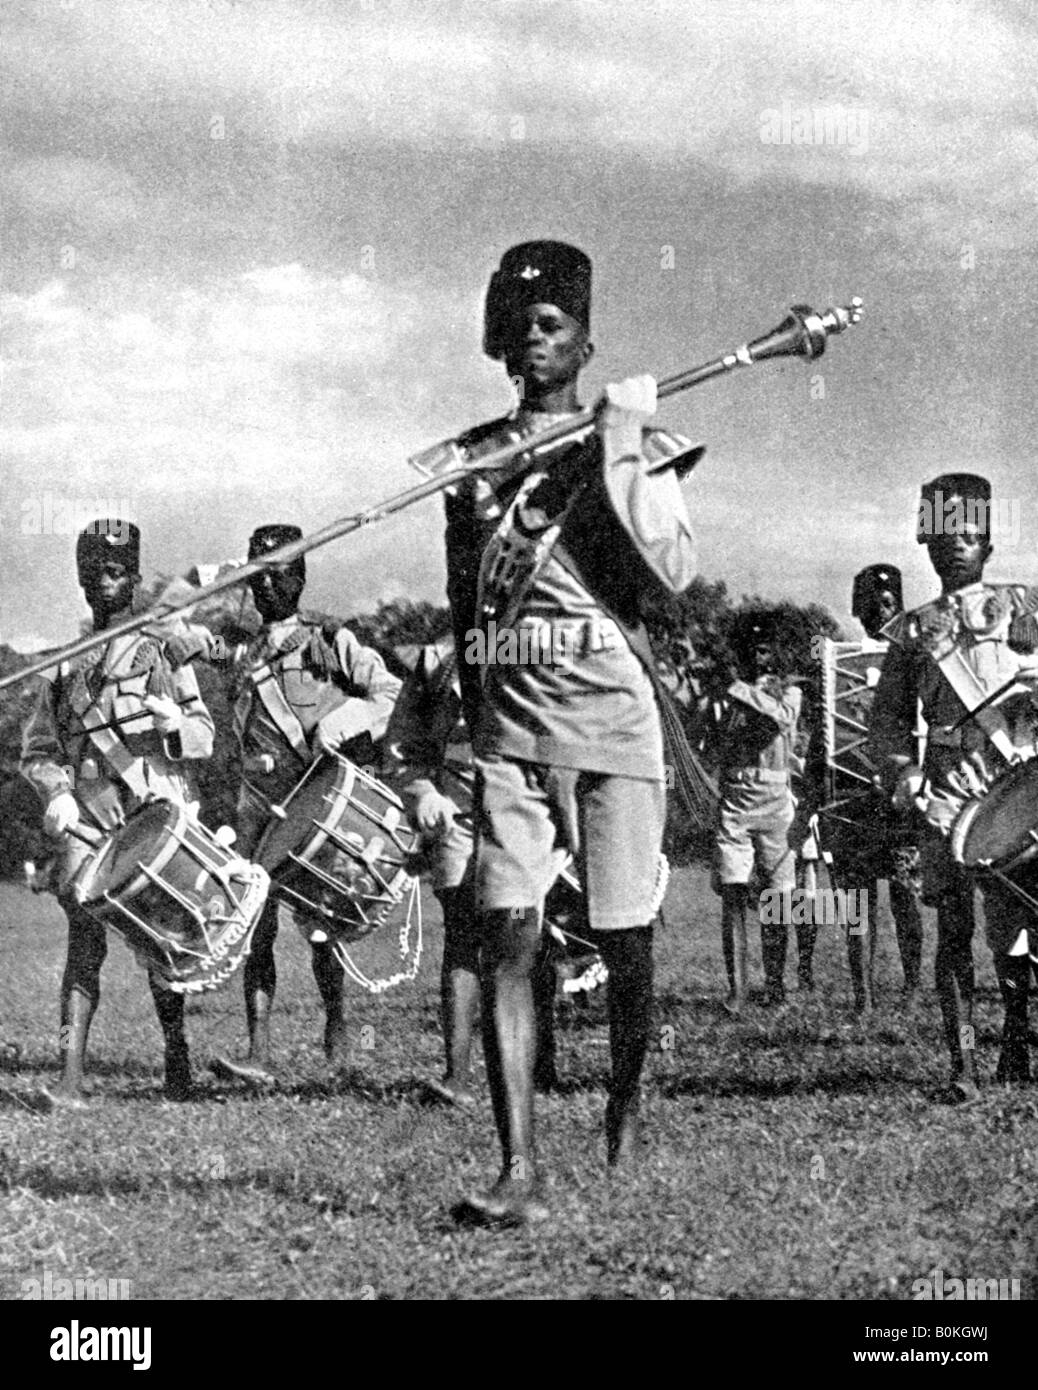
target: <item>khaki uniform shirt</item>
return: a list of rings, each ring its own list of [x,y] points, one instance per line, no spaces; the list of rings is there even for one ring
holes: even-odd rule
[[[956,651],[975,680],[978,699],[994,693],[1033,662],[1010,649],[1008,636],[1014,619],[1026,611],[1024,587],[978,582],[895,619],[885,632],[892,639],[876,691],[869,723],[869,750],[889,785],[896,780],[898,765],[891,760],[902,758],[914,764],[916,757],[916,701],[918,697],[928,730],[924,770],[934,791],[957,796],[948,774],[957,772],[970,755],[978,754],[992,776],[1005,766],[1005,760],[994,748],[986,732],[974,719],[955,729],[966,708],[936,662],[945,651]],[[1034,723],[1025,718],[1009,720],[1008,737],[1027,757],[1034,744]]]
[[[319,723],[346,742],[364,733],[377,741],[384,734],[400,685],[377,652],[361,643],[348,628],[340,627],[329,641],[321,641],[322,657],[331,669],[317,669],[309,654],[309,643],[321,639],[321,624],[296,616],[266,627],[237,660],[234,726],[242,756],[242,781],[239,797],[239,846],[250,853],[269,817],[269,805],[282,803],[315,757],[310,742]],[[263,686],[269,683],[268,702],[263,699]]]

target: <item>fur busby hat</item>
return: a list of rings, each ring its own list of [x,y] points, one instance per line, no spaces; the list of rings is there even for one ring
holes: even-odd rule
[[[503,358],[509,326],[515,315],[530,304],[552,304],[579,322],[586,331],[590,329],[591,261],[582,251],[565,243],[545,240],[523,243],[506,251],[497,270],[492,275],[486,296],[484,320],[484,352],[491,359]]]
[[[855,618],[860,618],[870,600],[880,593],[887,592],[892,593],[898,612],[903,609],[902,578],[900,570],[895,566],[883,563],[876,563],[865,568],[855,575],[853,583],[851,612]]]
[[[762,643],[774,644],[777,634],[777,615],[768,609],[746,609],[736,613],[731,632],[730,642],[733,649],[741,657],[750,655],[756,646]]]
[[[990,517],[991,485],[987,479],[979,475],[968,473],[947,473],[922,486],[917,521],[917,541],[923,545],[937,535],[951,532],[965,523],[973,523],[984,536],[990,536]]]
[[[296,525],[280,523],[271,523],[257,527],[249,538],[248,559],[252,560],[263,556],[283,546],[303,538],[303,530]],[[301,578],[305,579],[306,569],[304,555],[290,563]]]
[[[99,568],[109,561],[115,561],[124,565],[131,574],[139,574],[140,560],[140,530],[135,524],[119,519],[105,518],[93,521],[78,535],[76,545],[76,558],[77,570],[81,578],[90,571]]]

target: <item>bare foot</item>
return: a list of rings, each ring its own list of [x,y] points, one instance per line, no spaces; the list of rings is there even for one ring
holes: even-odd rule
[[[606,1117],[607,1163],[611,1169],[626,1169],[635,1165],[644,1157],[645,1147],[638,1111],[633,1106],[618,1121],[612,1114],[611,1107],[607,1104]]]
[[[52,1088],[45,1086],[40,1087],[41,1092],[52,1109],[77,1110],[84,1110],[89,1108],[89,1098],[81,1083],[69,1082],[63,1080]]]
[[[739,1019],[742,1015],[745,1003],[745,995],[732,991],[722,1004],[722,1008],[728,1016],[734,1019]]]
[[[470,1110],[475,1108],[477,1104],[476,1096],[467,1083],[459,1082],[448,1076],[441,1081],[430,1080],[426,1082],[428,1089],[435,1097],[461,1109]]]
[[[485,1224],[510,1227],[541,1223],[549,1220],[550,1212],[541,1195],[540,1185],[537,1180],[518,1180],[506,1175],[501,1177],[487,1193],[470,1194],[455,1210],[460,1219],[476,1218]]]
[[[968,1105],[979,1101],[980,1097],[979,1089],[973,1077],[962,1076],[951,1079],[948,1090],[948,1097],[950,1102],[957,1105]]]
[[[210,1070],[218,1077],[225,1080],[238,1080],[257,1088],[273,1088],[276,1084],[276,1077],[266,1066],[249,1059],[237,1061],[219,1055],[210,1061]]]
[[[325,1027],[324,1040],[324,1049],[326,1057],[333,1070],[340,1070],[348,1066],[350,1049],[345,1019],[329,1019]]]

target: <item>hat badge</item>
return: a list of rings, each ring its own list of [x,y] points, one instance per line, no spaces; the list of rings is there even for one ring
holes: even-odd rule
[[[519,273],[519,278],[529,281],[540,276],[541,272],[540,268],[527,264]]]

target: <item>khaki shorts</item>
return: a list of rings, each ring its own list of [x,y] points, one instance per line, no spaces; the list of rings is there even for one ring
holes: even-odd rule
[[[795,887],[795,857],[789,842],[789,831],[795,816],[794,800],[786,783],[739,782],[726,784],[722,787],[716,836],[714,873],[715,885],[749,884],[755,868],[764,888],[781,889]]]
[[[589,924],[593,930],[612,930],[648,925],[658,912],[666,883],[666,862],[661,853],[667,800],[663,784],[639,779],[495,758],[477,759],[479,813],[476,858],[476,897],[481,911],[542,906],[569,853],[573,856],[587,900]]]

